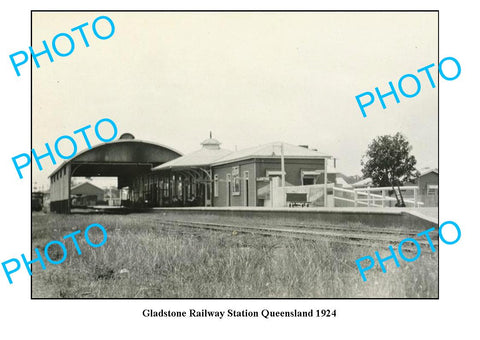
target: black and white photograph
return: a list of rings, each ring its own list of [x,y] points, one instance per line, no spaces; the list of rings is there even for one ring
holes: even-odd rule
[[[40,254],[45,263],[32,264],[32,298],[79,299],[127,298],[169,299],[400,298],[438,298],[438,208],[439,204],[438,129],[438,11],[119,11],[32,11],[32,85],[32,255]],[[455,60],[444,60],[444,77],[455,76]],[[24,160],[18,157],[19,174]]]
[[[476,306],[479,302],[477,252],[480,233],[477,220],[475,172],[480,166],[476,151],[479,62],[477,6],[465,1],[416,1],[388,2],[376,0],[331,2],[304,0],[291,1],[141,0],[134,2],[29,0],[0,3],[0,82],[3,116],[0,156],[2,178],[0,244],[0,337],[8,339],[204,339],[334,339],[475,338]]]

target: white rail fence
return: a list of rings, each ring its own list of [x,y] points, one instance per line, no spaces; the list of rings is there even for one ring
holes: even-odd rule
[[[396,198],[388,196],[388,192],[393,190],[391,187],[373,187],[353,189],[346,189],[337,187],[333,187],[333,192],[335,207],[337,201],[340,201],[352,203],[354,207],[362,206],[375,207],[382,207],[391,206],[389,202],[397,202]],[[418,192],[419,188],[416,186],[403,186],[405,187],[400,187],[400,189],[404,198],[404,202],[406,206],[418,207],[423,205],[423,202],[418,201]],[[395,188],[397,195],[400,196],[398,188]],[[413,192],[413,196],[406,193],[409,191]],[[380,194],[376,194],[373,192],[380,192]],[[340,196],[339,193],[343,193]],[[344,197],[349,196],[351,197]]]

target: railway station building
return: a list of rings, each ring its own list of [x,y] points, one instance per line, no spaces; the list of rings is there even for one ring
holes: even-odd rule
[[[98,145],[82,152],[62,164],[49,176],[50,180],[50,210],[54,212],[65,213],[69,213],[72,205],[71,182],[71,177],[117,177],[117,184],[119,188],[129,187],[133,188],[134,184],[137,179],[149,174],[152,168],[181,156],[179,152],[166,146],[140,140],[136,140],[132,134],[124,133],[118,140]]]
[[[328,156],[304,146],[299,146],[281,142],[274,142],[234,152],[212,163],[213,183],[214,188],[213,200],[214,206],[270,206],[271,182],[276,176],[280,181],[282,177],[281,157],[283,152],[285,186],[298,186],[320,184],[324,184],[327,179],[325,170]]]
[[[58,167],[50,176],[51,212],[69,213],[72,207],[71,178],[75,176],[86,177],[95,177],[100,176],[117,177],[118,189],[127,189],[128,195],[122,201],[122,206],[134,208],[206,206],[222,207],[235,206],[269,206],[271,186],[273,178],[283,179],[286,186],[299,186],[321,184],[327,184],[327,160],[330,156],[304,146],[299,146],[281,142],[270,143],[237,151],[223,149],[219,141],[211,137],[203,141],[200,149],[185,156],[174,149],[163,145],[137,140],[129,133],[121,135],[118,140],[97,146],[83,152]],[[284,171],[282,175],[282,159]]]

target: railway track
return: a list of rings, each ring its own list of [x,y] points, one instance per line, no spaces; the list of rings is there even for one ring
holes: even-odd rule
[[[387,249],[388,245],[397,246],[404,238],[415,238],[423,249],[430,247],[425,237],[420,237],[416,236],[419,231],[408,230],[396,228],[380,228],[361,226],[348,227],[339,225],[306,225],[278,224],[274,226],[265,224],[247,225],[237,225],[221,223],[184,221],[159,219],[159,223],[165,227],[172,228],[186,228],[198,230],[200,229],[236,233],[245,233],[266,236],[288,237],[292,238],[314,240],[324,240],[332,242],[363,246],[376,246],[382,248]],[[438,234],[436,230],[435,232],[430,234],[435,248],[438,248]],[[416,251],[415,246],[411,243],[405,243],[402,249],[409,251]]]

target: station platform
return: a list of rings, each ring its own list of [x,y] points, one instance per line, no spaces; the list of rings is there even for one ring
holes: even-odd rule
[[[433,210],[423,211],[422,208],[400,208],[396,207],[376,208],[359,207],[355,208],[340,207],[338,208],[324,208],[320,207],[316,208],[276,208],[254,207],[193,207],[185,208],[152,208],[151,211],[174,217],[184,216],[193,219],[197,218],[208,219],[213,219],[216,217],[228,217],[233,219],[268,220],[273,223],[304,223],[361,224],[379,227],[394,227],[411,228],[421,230],[438,226],[438,219]]]

